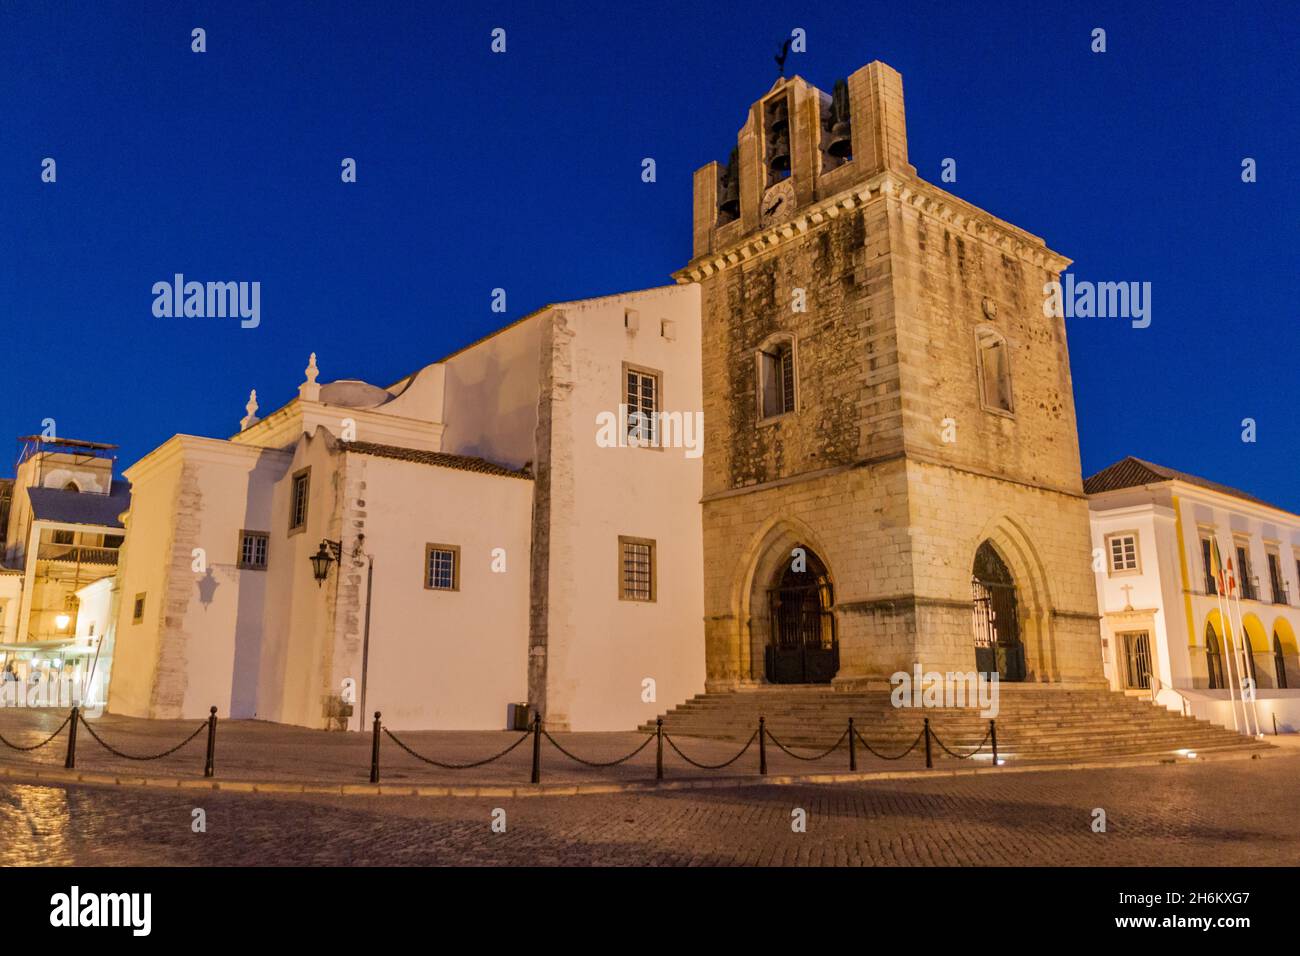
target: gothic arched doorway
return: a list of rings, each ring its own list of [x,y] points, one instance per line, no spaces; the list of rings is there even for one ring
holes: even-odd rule
[[[1022,681],[1025,677],[1025,655],[1021,639],[1015,583],[1007,566],[990,542],[984,541],[977,550],[972,571],[973,613],[976,670],[982,673],[996,673],[1003,681]]]
[[[830,576],[824,564],[812,550],[800,545],[793,549],[791,559],[782,565],[768,593],[771,635],[765,654],[765,671],[767,680],[773,683],[829,683],[838,671],[839,657],[833,609],[834,597]]]

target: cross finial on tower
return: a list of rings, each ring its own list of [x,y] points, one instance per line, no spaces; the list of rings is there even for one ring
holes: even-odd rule
[[[241,431],[248,428],[259,420],[256,414],[258,407],[256,389],[250,390],[250,396],[245,408],[247,414],[245,418],[241,419]]]
[[[320,387],[316,382],[319,372],[316,360],[316,352],[311,352],[308,365],[305,371],[306,379],[299,389],[300,398],[309,401],[319,401]]]

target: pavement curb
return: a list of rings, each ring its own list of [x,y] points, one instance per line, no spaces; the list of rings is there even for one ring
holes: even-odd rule
[[[1195,764],[1208,762],[1294,756],[1283,751],[1254,750],[1199,754],[1194,760],[1167,754],[1093,760],[1036,763],[995,767],[946,768],[888,771],[831,772],[807,774],[777,774],[651,781],[502,785],[393,783],[335,784],[157,777],[70,770],[49,767],[31,768],[0,767],[0,779],[5,781],[199,791],[210,791],[285,796],[392,796],[458,798],[518,798],[598,795],[750,787],[860,783],[1077,770]]]

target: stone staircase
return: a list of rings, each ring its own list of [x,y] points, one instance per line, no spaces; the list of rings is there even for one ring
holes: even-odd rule
[[[886,754],[902,752],[918,735],[927,716],[935,733],[952,750],[961,754],[978,746],[988,731],[988,722],[976,708],[894,708],[888,691],[838,692],[827,686],[801,685],[765,686],[749,689],[699,695],[664,714],[664,731],[670,734],[745,742],[756,729],[759,716],[766,717],[766,728],[788,746],[824,750],[843,733],[851,716],[859,733],[877,750]],[[996,720],[999,756],[1014,761],[1060,761],[1160,754],[1186,750],[1202,753],[1265,751],[1272,747],[1205,721],[1183,716],[1139,698],[1112,691],[1022,684],[1002,684]],[[936,759],[948,759],[938,745],[933,748]],[[653,721],[640,729],[653,732]]]

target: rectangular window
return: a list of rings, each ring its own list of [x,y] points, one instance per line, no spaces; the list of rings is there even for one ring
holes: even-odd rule
[[[72,530],[60,530],[52,531],[52,543],[62,545],[73,545],[75,534]]]
[[[621,600],[651,602],[657,601],[657,591],[655,567],[655,540],[648,539],[619,536],[620,585],[619,594]]]
[[[981,396],[985,408],[1009,413],[1013,411],[1010,375],[1010,364],[1006,340],[1000,334],[988,329],[981,329],[976,334]]]
[[[1134,571],[1139,570],[1136,533],[1125,532],[1109,535],[1107,539],[1111,574]]]
[[[627,411],[627,443],[632,446],[657,446],[659,442],[657,413],[659,409],[659,374],[648,371],[625,367],[625,400]]]
[[[310,468],[305,468],[295,473],[292,477],[290,507],[290,519],[289,532],[301,531],[305,528],[308,512],[310,480]]]
[[[1287,599],[1280,558],[1278,553],[1270,551],[1267,556],[1269,576],[1272,594],[1272,603],[1277,604],[1287,604]]]
[[[143,622],[145,606],[146,593],[140,593],[135,596],[133,610],[133,623],[138,624]]]
[[[436,544],[426,544],[425,589],[455,591],[459,590],[459,547],[454,545]]]
[[[1241,600],[1258,600],[1258,595],[1249,560],[1248,545],[1243,543],[1236,543],[1237,566],[1236,570],[1240,588]]]
[[[782,342],[770,350],[759,352],[759,374],[761,417],[766,419],[795,411],[795,383],[793,349],[791,342]]]
[[[1209,595],[1218,595],[1217,578],[1217,551],[1212,538],[1202,537],[1201,543],[1204,573],[1206,585],[1205,593]]]
[[[267,557],[269,537],[269,533],[243,530],[240,534],[240,542],[237,566],[241,569],[265,570],[267,566]]]

